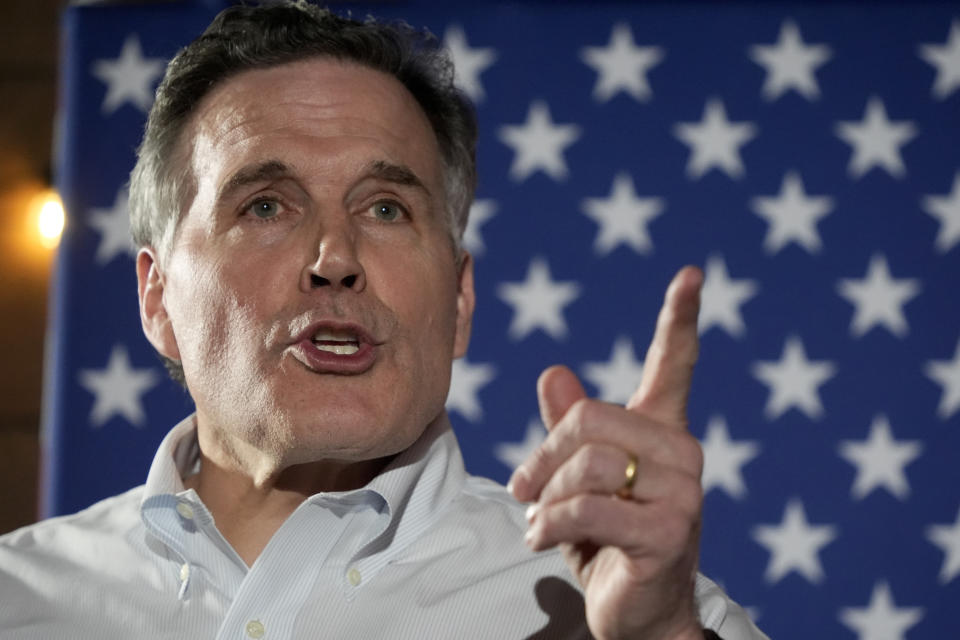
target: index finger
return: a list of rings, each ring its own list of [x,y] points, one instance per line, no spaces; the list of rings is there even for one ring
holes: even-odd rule
[[[698,267],[686,266],[675,275],[667,291],[663,305],[658,316],[654,337],[648,350],[644,363],[641,383],[626,405],[628,409],[641,412],[663,423],[686,425],[686,406],[699,349],[697,319],[700,303],[700,290],[703,280],[703,273]]]

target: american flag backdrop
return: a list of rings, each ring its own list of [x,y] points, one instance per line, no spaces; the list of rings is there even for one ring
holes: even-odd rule
[[[460,85],[476,102],[481,129],[479,190],[465,242],[476,258],[478,306],[469,356],[456,363],[448,406],[470,471],[500,480],[543,438],[533,386],[540,369],[565,362],[603,399],[622,403],[636,385],[665,285],[683,263],[705,267],[700,356],[690,407],[691,426],[706,454],[702,569],[744,604],[771,638],[959,638],[960,568],[960,6],[934,3],[449,3],[395,2],[379,6],[346,4],[356,17],[371,13],[428,27],[450,47]],[[72,6],[65,11],[58,181],[70,217],[58,258],[45,390],[46,512],[68,513],[143,482],[155,448],[166,431],[191,410],[188,397],[170,382],[140,329],[125,188],[152,95],[167,60],[210,21],[220,3],[171,2],[130,6]]]

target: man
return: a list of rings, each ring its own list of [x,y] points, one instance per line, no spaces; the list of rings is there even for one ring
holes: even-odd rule
[[[542,416],[551,433],[541,448],[513,474],[509,493],[490,482],[466,476],[444,409],[452,361],[467,351],[474,301],[471,258],[459,245],[473,191],[475,124],[470,110],[453,88],[448,62],[409,29],[348,21],[307,5],[229,9],[172,61],[160,87],[131,181],[131,223],[138,246],[137,271],[143,331],[196,402],[196,413],[174,428],[161,444],[145,485],[76,514],[14,532],[0,542],[0,628],[6,638],[214,637],[221,638],[408,637],[673,638],[763,638],[738,607],[696,571],[701,499],[701,451],[685,427],[685,405],[697,349],[698,269],[683,269],[669,288],[640,388],[625,409],[589,400],[572,372],[560,367],[547,370],[537,384]]]

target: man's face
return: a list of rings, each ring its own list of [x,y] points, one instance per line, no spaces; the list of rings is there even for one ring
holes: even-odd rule
[[[469,258],[459,265],[448,233],[440,152],[429,122],[412,96],[392,77],[356,64],[313,58],[269,69],[243,72],[215,89],[201,104],[181,144],[197,189],[166,256],[142,255],[138,267],[145,318],[156,310],[156,322],[144,321],[150,339],[164,355],[181,360],[202,429],[228,447],[255,448],[284,466],[323,459],[360,460],[392,454],[408,446],[442,410],[449,383],[451,359],[465,353],[474,302]],[[144,287],[152,265],[159,287]]]

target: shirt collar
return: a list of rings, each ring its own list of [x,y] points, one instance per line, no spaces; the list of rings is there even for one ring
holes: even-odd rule
[[[355,491],[317,494],[307,501],[337,499],[356,500],[359,493],[374,493],[382,499],[389,519],[358,555],[364,557],[374,555],[388,547],[396,551],[414,540],[436,520],[442,510],[461,491],[466,475],[459,447],[445,411],[429,424],[419,438],[408,448],[400,453],[365,487]],[[193,490],[186,490],[182,480],[198,470],[200,461],[195,413],[177,424],[165,437],[158,448],[148,474],[141,505],[141,516],[149,523],[148,511],[176,509],[179,497],[197,498]]]

